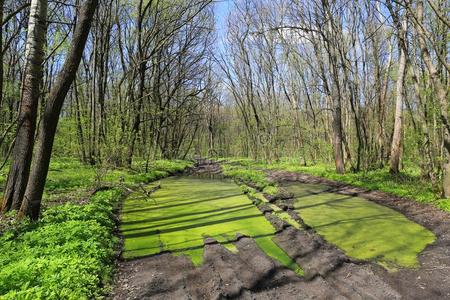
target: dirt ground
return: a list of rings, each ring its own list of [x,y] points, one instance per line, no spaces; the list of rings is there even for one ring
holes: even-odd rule
[[[377,191],[370,191],[308,175],[279,171],[270,171],[269,176],[281,184],[294,181],[329,185],[332,192],[360,196],[398,211],[410,219],[433,231],[437,237],[436,242],[426,248],[419,257],[421,265],[420,269],[405,269],[394,272],[389,272],[374,263],[353,260],[338,249],[324,240],[311,229],[305,230],[298,230],[272,217],[270,212],[260,208],[278,231],[274,239],[305,271],[305,276],[301,278],[268,257],[259,249],[252,239],[242,236],[236,236],[236,245],[239,250],[235,255],[213,240],[205,239],[204,264],[200,267],[194,267],[188,258],[166,253],[134,260],[120,262],[111,299],[303,299],[450,299],[450,215],[430,206],[424,205]],[[220,172],[217,165],[204,164],[190,173],[199,174]],[[277,200],[279,207],[285,207],[290,214],[302,223],[302,219],[290,209],[290,199]]]

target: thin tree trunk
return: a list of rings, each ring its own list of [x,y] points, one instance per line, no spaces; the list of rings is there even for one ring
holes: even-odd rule
[[[18,125],[14,147],[12,161],[5,190],[5,194],[2,206],[2,211],[6,211],[19,209],[23,199],[29,176],[36,127],[37,111],[40,92],[40,86],[43,74],[42,67],[45,52],[44,47],[46,38],[47,18],[47,0],[32,0],[31,4],[26,47],[26,63],[22,91],[22,97],[19,114]]]
[[[322,4],[325,10],[325,15],[327,19],[327,32],[325,40],[327,47],[329,62],[331,70],[331,76],[334,82],[332,97],[331,101],[333,106],[332,115],[332,122],[334,153],[336,172],[342,175],[345,171],[345,165],[343,156],[344,154],[343,147],[344,137],[343,139],[342,116],[342,94],[337,66],[337,43],[334,29],[333,28],[333,17],[330,9],[328,0],[323,0]],[[351,154],[348,150],[347,154]]]
[[[144,60],[144,50],[142,45],[143,33],[143,20],[145,12],[147,8],[143,9],[143,2],[142,0],[139,2],[138,9],[137,26],[138,34],[137,49],[139,57],[138,56],[139,70],[138,68],[139,78],[138,95],[136,108],[135,115],[133,119],[131,130],[131,139],[128,147],[126,163],[128,167],[131,167],[134,154],[136,141],[140,126],[141,120],[141,112],[143,104],[144,93],[145,85],[145,81],[146,63]]]
[[[85,141],[83,131],[81,112],[82,108],[80,102],[76,79],[74,81],[74,87],[75,107],[75,111],[77,127],[77,136],[79,141],[81,154],[82,161],[83,163],[87,163],[87,156],[85,146]]]
[[[386,74],[383,80],[382,76],[381,69],[377,71],[377,82],[380,82],[377,86],[378,100],[378,114],[377,118],[378,124],[377,136],[378,152],[377,160],[378,160],[379,167],[383,167],[385,163],[385,152],[386,154],[385,145],[385,126],[386,104],[387,92],[388,88],[389,74],[391,69],[392,55],[392,45],[390,42],[389,47],[389,54],[388,61],[386,65]],[[374,59],[378,62],[377,58]]]
[[[3,18],[4,0],[0,0],[0,63],[0,112],[2,111],[3,99],[3,83],[4,77],[3,58]]]
[[[406,32],[407,22],[405,18],[402,23],[402,28],[398,30],[399,34],[399,50],[400,54],[398,71],[396,85],[396,102],[395,111],[394,130],[393,134],[391,147],[390,166],[390,172],[396,174],[399,172],[401,152],[402,150],[402,121],[403,115],[402,108],[404,100],[404,79],[406,71],[406,56],[405,43],[402,41],[404,37],[402,33]]]
[[[81,59],[89,33],[95,11],[98,5],[98,0],[86,0],[82,5],[73,37],[72,44],[62,69],[55,84],[50,92],[49,98],[45,108],[39,130],[39,135],[37,148],[34,157],[32,170],[30,178],[25,194],[25,200],[22,205],[19,216],[27,215],[33,220],[38,219],[40,210],[42,196],[50,162],[53,144],[60,113],[66,96],[75,78]]]

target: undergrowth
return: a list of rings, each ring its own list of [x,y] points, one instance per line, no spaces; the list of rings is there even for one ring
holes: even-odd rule
[[[115,227],[113,211],[122,193],[120,189],[112,189],[98,192],[91,198],[88,204],[82,205],[70,203],[60,206],[53,206],[45,211],[41,220],[36,223],[23,223],[16,227],[5,232],[0,238],[0,299],[86,299],[98,297],[104,294],[111,272],[118,239],[113,233]]]

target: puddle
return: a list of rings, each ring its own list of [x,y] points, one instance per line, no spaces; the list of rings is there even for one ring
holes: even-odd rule
[[[298,274],[302,274],[302,270],[272,239],[276,230],[232,180],[220,179],[220,175],[214,175],[214,179],[208,176],[190,176],[174,177],[161,180],[153,184],[161,187],[148,197],[139,191],[130,195],[123,205],[121,231],[125,238],[125,243],[123,256],[127,259],[156,254],[165,251],[169,251],[176,255],[184,254],[190,257],[195,265],[200,265],[203,261],[203,246],[205,237],[212,237],[232,252],[237,252],[236,246],[230,241],[235,241],[237,233],[252,237],[260,248],[269,256],[277,260],[283,265],[292,269]],[[151,189],[152,185],[146,188]]]
[[[362,198],[326,192],[328,186],[309,184],[293,183],[284,186],[287,190],[295,195],[295,200],[294,204],[295,210],[305,222],[328,241],[341,249],[349,256],[358,259],[375,261],[389,270],[394,270],[400,267],[414,268],[419,266],[418,255],[428,245],[435,240],[434,234],[420,225],[411,221],[401,214],[391,209]]]

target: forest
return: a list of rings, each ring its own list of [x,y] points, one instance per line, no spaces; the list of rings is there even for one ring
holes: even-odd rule
[[[450,2],[441,0],[63,0],[0,0],[0,231],[0,299],[422,299],[450,299]]]

